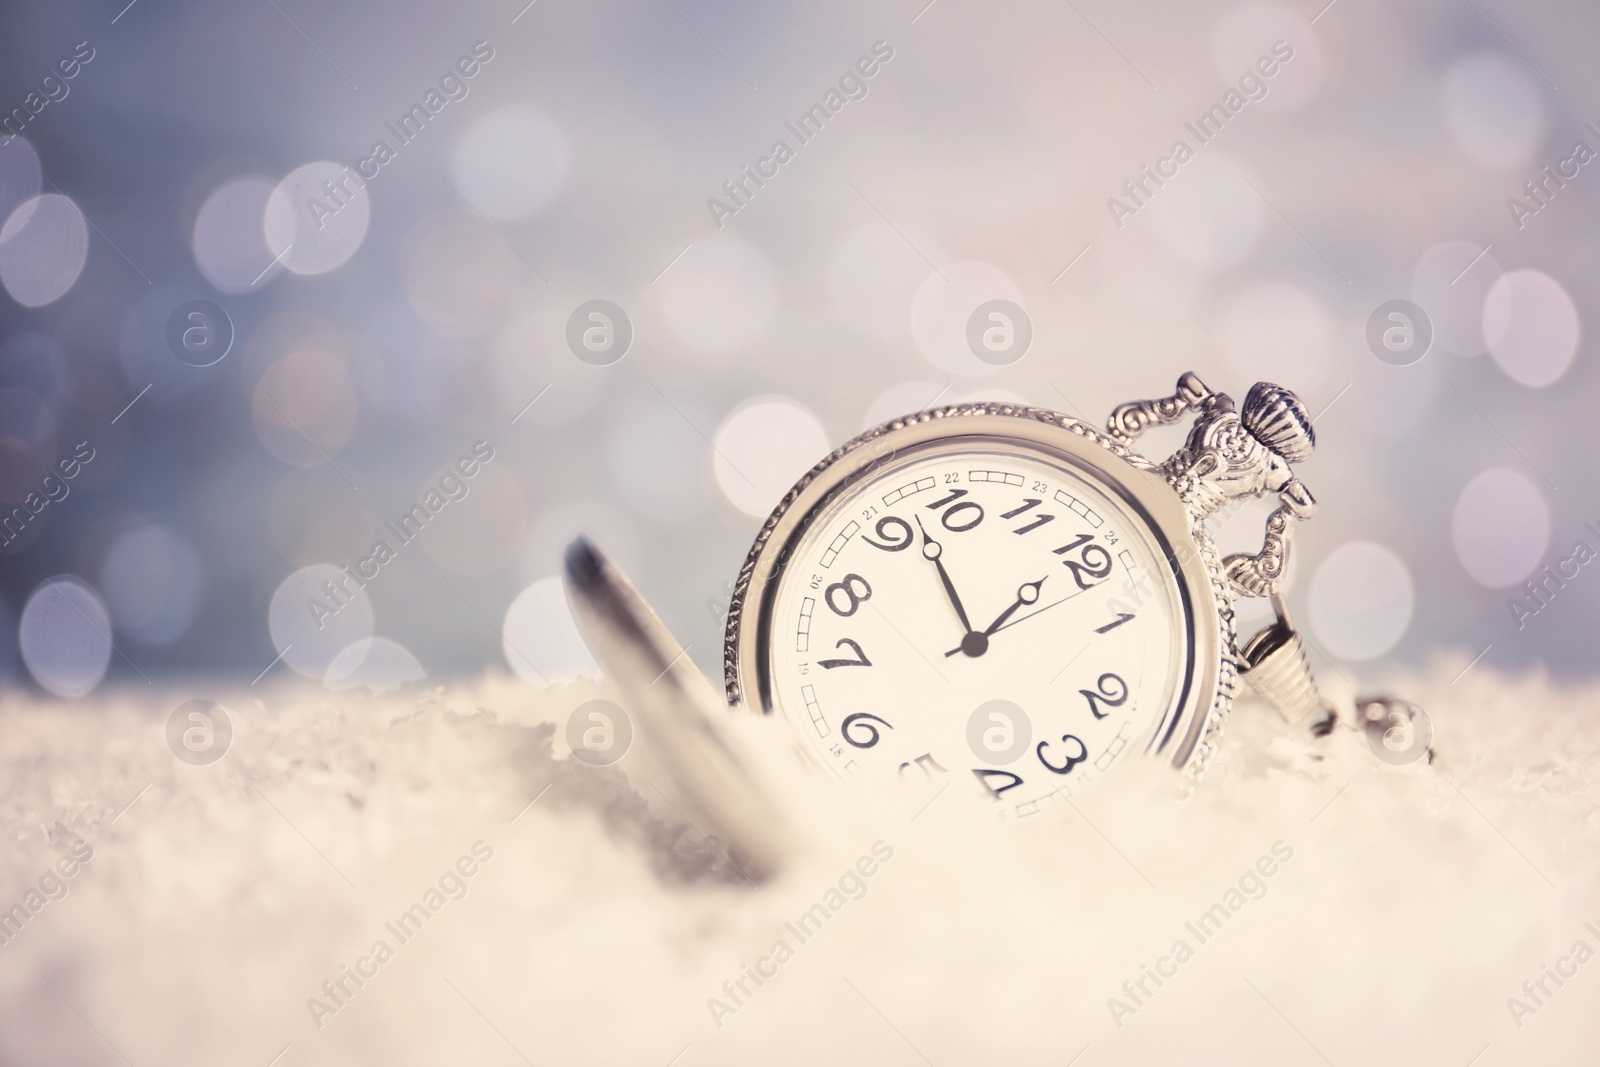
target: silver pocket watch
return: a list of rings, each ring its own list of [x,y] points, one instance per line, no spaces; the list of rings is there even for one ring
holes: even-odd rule
[[[1196,786],[1217,748],[1241,675],[1290,722],[1330,730],[1335,712],[1318,690],[1281,589],[1294,526],[1315,513],[1315,499],[1291,468],[1311,456],[1315,440],[1309,412],[1295,394],[1270,382],[1253,385],[1241,406],[1186,372],[1171,396],[1120,405],[1102,429],[1054,411],[1010,404],[968,403],[931,409],[890,421],[847,442],[801,477],[764,523],[739,573],[727,620],[723,680],[728,703],[780,721],[809,764],[837,778],[963,783],[974,799],[1020,819],[1079,792],[1131,760],[1154,761],[1171,769],[1182,792]],[[573,581],[574,563],[597,555],[584,541],[569,552],[569,590],[581,628],[611,673],[660,668],[699,676],[666,635],[646,668],[621,662],[628,643],[584,605],[604,583]],[[1259,553],[1220,556],[1206,521],[1240,501],[1275,494]],[[1157,463],[1134,448],[1143,430],[1193,418],[1185,444]],[[1277,621],[1240,643],[1233,604],[1246,596],[1270,599]],[[646,694],[639,711],[654,718],[659,701]],[[747,771],[733,769],[739,790],[752,788]]]

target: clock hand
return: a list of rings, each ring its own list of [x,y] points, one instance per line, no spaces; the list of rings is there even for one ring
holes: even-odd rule
[[[1010,621],[996,628],[995,633],[1008,629],[1024,621],[1028,620],[1080,595],[1085,590],[1075,590],[1073,593],[1021,617]]]
[[[995,619],[984,632],[986,636],[991,635],[1001,628],[1005,621],[1021,607],[1025,605],[1037,602],[1040,594],[1040,588],[1048,576],[1033,582],[1025,583],[1019,587],[1016,600]]]
[[[919,517],[914,516],[923,540],[921,551],[924,558],[934,563],[948,598],[969,638],[974,633],[965,610],[941,559],[942,549],[940,543],[928,537]]]
[[[965,650],[969,656],[981,655],[987,648],[987,638],[1005,627],[1006,620],[1023,606],[1037,602],[1040,588],[1048,576],[1035,581],[1022,584],[1018,590],[1016,600],[994,619],[989,626],[978,635],[969,635],[960,646],[945,653],[947,658]],[[982,647],[975,652],[968,646],[978,644],[970,639],[975,636],[983,638]]]

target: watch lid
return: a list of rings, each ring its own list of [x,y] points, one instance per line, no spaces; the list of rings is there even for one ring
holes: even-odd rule
[[[564,571],[566,595],[577,625],[593,655],[622,692],[635,725],[634,745],[625,759],[629,776],[652,805],[658,795],[668,808],[702,835],[753,885],[776,874],[789,852],[792,836],[784,818],[715,721],[728,708],[686,652],[620,569],[586,538],[580,537],[566,548]]]

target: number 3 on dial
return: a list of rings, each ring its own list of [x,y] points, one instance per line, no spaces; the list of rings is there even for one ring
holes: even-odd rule
[[[1075,756],[1068,756],[1065,763],[1059,766],[1051,763],[1046,757],[1044,750],[1050,743],[1042,740],[1036,747],[1036,754],[1041,764],[1047,769],[1056,774],[1063,775],[1070,773],[1076,765],[1086,760],[1088,756],[1087,748],[1079,738],[1071,734],[1064,734],[1062,738],[1062,743],[1070,742],[1077,746],[1079,755]]]

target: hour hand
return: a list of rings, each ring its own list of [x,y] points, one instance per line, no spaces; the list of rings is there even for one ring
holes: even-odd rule
[[[928,537],[919,517],[915,518],[922,535],[922,556],[934,564],[948,598],[966,634],[970,636],[973,631],[965,610],[941,559],[942,549],[940,543]]]
[[[970,656],[982,655],[987,649],[988,637],[1001,628],[1012,615],[1024,606],[1036,603],[1040,596],[1040,589],[1047,577],[1036,581],[1024,583],[1019,587],[1015,601],[996,617],[983,632],[974,634],[970,632],[960,646],[947,652],[946,657],[952,656],[959,652],[965,652]]]

